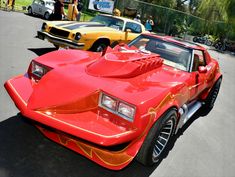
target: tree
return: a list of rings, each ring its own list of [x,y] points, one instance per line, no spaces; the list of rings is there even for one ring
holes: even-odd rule
[[[203,0],[190,0],[188,6],[188,7],[190,14],[197,16],[198,14],[198,9],[202,1]]]
[[[202,0],[199,7],[199,14],[200,16],[208,21],[212,22],[215,21],[226,21],[228,20],[227,11],[228,5],[230,1],[231,0]]]
[[[188,2],[188,0],[176,0],[176,5],[175,9],[185,12],[187,11],[187,7],[186,2]]]
[[[234,31],[235,27],[235,0],[231,0],[228,5],[227,8],[228,21],[227,22],[230,29],[230,34],[229,32],[230,38],[232,38],[234,41],[235,39],[235,29]]]

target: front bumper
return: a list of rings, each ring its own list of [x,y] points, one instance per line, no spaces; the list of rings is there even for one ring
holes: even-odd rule
[[[5,87],[11,97],[20,111],[25,116],[37,122],[51,128],[47,129],[40,127],[38,127],[42,133],[50,139],[77,152],[81,154],[104,167],[114,170],[118,170],[123,168],[129,164],[133,159],[137,153],[142,144],[147,131],[149,127],[147,126],[145,130],[141,134],[137,134],[135,129],[126,130],[121,132],[115,132],[112,128],[113,134],[106,135],[105,132],[98,133],[82,127],[76,122],[76,124],[72,124],[67,118],[60,118],[60,116],[54,115],[49,115],[45,113],[37,111],[31,110],[27,107],[30,96],[33,91],[33,85],[31,80],[25,75],[23,76],[19,76],[10,80],[5,83]],[[117,145],[128,142],[130,142],[122,149],[117,151],[107,150],[108,147]],[[101,126],[98,121],[96,125],[96,130],[99,130],[98,126]],[[105,127],[111,128],[107,121]]]
[[[59,37],[57,37],[46,32],[38,31],[37,32],[37,38],[41,39],[42,40],[46,39],[50,42],[56,45],[58,45],[62,47],[67,47],[75,49],[83,49],[85,45],[84,43],[77,43],[68,39],[64,39]]]

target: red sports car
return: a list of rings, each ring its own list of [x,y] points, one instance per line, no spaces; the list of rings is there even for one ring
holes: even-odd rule
[[[151,34],[142,34],[127,45],[119,45],[102,53],[95,53],[87,51],[71,50],[62,50],[48,53],[33,60],[29,66],[27,73],[8,80],[5,84],[6,89],[18,108],[24,116],[32,120],[41,132],[50,139],[79,153],[97,163],[107,168],[117,170],[124,168],[135,158],[145,165],[151,165],[163,157],[163,151],[168,151],[166,147],[171,138],[192,116],[201,107],[208,109],[212,108],[218,93],[222,79],[222,75],[217,61],[212,58],[204,48],[195,44],[174,39],[170,37],[164,37]]]

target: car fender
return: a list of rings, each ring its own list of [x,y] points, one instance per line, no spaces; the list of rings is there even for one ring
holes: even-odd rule
[[[210,92],[214,85],[217,81],[218,79],[223,77],[221,72],[220,71],[219,65],[217,61],[215,61],[216,65],[215,71],[213,72],[215,72],[213,80],[213,84],[207,89],[202,93],[200,98],[203,100],[205,100]]]
[[[51,9],[47,8],[47,11],[46,9],[45,13],[48,12],[50,14],[52,14],[53,11]]]
[[[110,39],[111,38],[109,38],[105,36],[100,36],[98,37],[94,40],[93,40],[89,43],[90,49],[93,47],[96,42],[101,40],[105,40],[109,41],[109,45],[112,43]]]
[[[30,5],[30,7],[29,5],[27,9],[31,8],[32,10],[32,15],[34,13],[34,9],[33,5]]]

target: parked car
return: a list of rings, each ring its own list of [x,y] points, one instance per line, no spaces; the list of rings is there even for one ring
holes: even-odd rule
[[[212,109],[219,91],[222,78],[218,62],[211,57],[205,48],[191,43],[176,40],[172,38],[150,34],[142,34],[128,44],[118,45],[112,49],[108,47],[106,51],[102,53],[78,50],[58,50],[38,57],[30,63],[27,73],[14,77],[5,83],[6,89],[18,108],[25,117],[32,120],[33,124],[48,138],[62,145],[79,153],[104,167],[114,170],[119,170],[125,167],[135,158],[144,165],[151,165],[158,162],[169,149],[167,147],[172,138],[194,114],[200,108],[207,110]]]
[[[28,14],[34,14],[39,15],[43,17],[44,17],[44,19],[48,20],[53,12],[54,8],[54,3],[56,3],[52,0],[34,0],[30,6],[28,6]]]
[[[101,51],[105,49],[108,45],[114,45],[120,42],[124,42],[127,43],[145,31],[145,27],[140,23],[133,20],[121,17],[114,16],[108,15],[100,15],[95,16],[90,22],[63,21],[44,22],[40,31],[38,31],[38,37],[43,40],[46,39],[57,47],[67,47],[77,49],[97,51]]]

